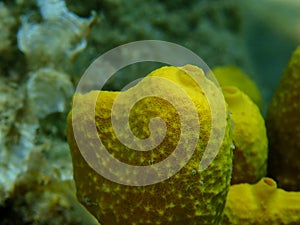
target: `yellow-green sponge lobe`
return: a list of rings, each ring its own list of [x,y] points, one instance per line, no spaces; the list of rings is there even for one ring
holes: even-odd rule
[[[233,140],[235,147],[234,154],[233,167],[232,184],[243,183],[254,183],[266,175],[267,169],[268,143],[265,122],[256,104],[244,93],[236,87],[228,86],[223,88],[223,93],[229,109],[231,118],[233,119]]]
[[[264,225],[268,224],[277,225],[295,225],[300,224],[300,192],[288,192],[282,189],[277,188],[276,182],[270,178],[262,178],[258,183],[253,185],[247,184],[239,184],[231,186],[228,194],[224,214],[224,224],[229,225]]]
[[[277,181],[279,186],[287,190],[295,190],[300,191],[300,45],[293,54],[283,74],[280,82],[273,97],[268,109],[267,118],[268,137],[270,142],[269,159],[269,175]]]
[[[111,112],[114,101],[120,94],[119,92],[94,91],[83,95],[78,95],[79,103],[76,107],[72,109],[67,122],[67,134],[73,161],[74,173],[78,199],[98,220],[103,225],[153,225],[157,224],[168,225],[192,225],[219,224],[230,182],[232,163],[232,151],[231,147],[232,141],[229,128],[232,124],[225,122],[225,136],[220,148],[217,155],[208,168],[203,171],[199,170],[199,165],[209,138],[212,132],[221,132],[222,126],[218,126],[212,129],[210,108],[204,93],[184,70],[191,70],[201,79],[202,85],[206,85],[219,97],[217,87],[204,76],[202,70],[196,67],[188,66],[182,69],[172,66],[163,67],[152,72],[148,77],[158,77],[167,79],[177,85],[181,91],[175,89],[170,92],[166,91],[166,98],[178,103],[179,107],[175,109],[169,102],[162,98],[156,97],[148,97],[140,100],[132,108],[129,115],[129,122],[131,130],[136,137],[143,139],[151,136],[149,122],[154,117],[162,118],[166,125],[166,131],[165,138],[157,147],[150,151],[135,151],[123,145],[118,139],[113,131],[111,120]],[[89,122],[86,116],[87,105],[94,104],[89,100],[98,95],[95,111],[96,125],[99,137],[111,155],[125,163],[138,166],[148,166],[166,159],[174,150],[180,138],[184,140],[189,136],[196,134],[200,138],[196,143],[195,150],[191,158],[180,171],[170,178],[157,183],[143,186],[133,186],[120,184],[105,178],[97,173],[84,159],[74,137],[72,120],[83,120],[82,135],[90,136],[89,132],[85,127]],[[192,111],[196,109],[200,122],[200,130],[190,130],[181,138],[181,125],[178,111],[182,111],[189,119]],[[150,82],[145,85],[146,79],[124,92],[128,96],[119,104],[128,105],[131,97],[143,93],[157,90],[159,84]],[[182,99],[183,90],[195,104],[192,106]],[[124,131],[121,136],[126,139],[128,133]],[[208,161],[213,156],[210,152],[207,157]],[[166,165],[166,171],[174,165]],[[75,119],[74,110],[79,110]],[[119,114],[120,119],[128,115]],[[216,146],[217,139],[211,143]],[[186,156],[184,150],[182,157]],[[98,162],[96,157],[94,163]],[[166,90],[170,87],[165,86]]]
[[[228,86],[234,86],[238,88],[249,96],[260,109],[262,108],[262,101],[261,94],[255,83],[240,69],[236,66],[228,65],[229,66],[224,66],[216,67],[212,70],[219,83],[221,87]]]

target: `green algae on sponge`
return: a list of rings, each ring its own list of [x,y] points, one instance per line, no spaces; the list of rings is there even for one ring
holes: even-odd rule
[[[224,211],[224,224],[233,225],[264,225],[268,224],[277,225],[295,225],[300,224],[300,192],[289,192],[282,189],[278,188],[276,182],[270,178],[262,178],[259,182],[253,185],[244,183],[244,184],[231,185],[227,198],[226,205]]]
[[[230,86],[222,88],[224,96],[228,106],[233,123],[233,141],[235,146],[233,164],[232,184],[243,183],[254,183],[266,175],[267,169],[268,143],[265,122],[256,104],[244,93],[236,87]]]
[[[269,175],[277,181],[279,187],[293,191],[300,191],[300,45],[293,54],[282,76],[279,84],[272,99],[268,109],[267,118],[266,123],[267,121],[268,136],[270,145],[269,156],[269,167],[268,171]]]
[[[216,127],[212,128],[211,123],[212,118],[208,101],[203,91],[185,71],[190,71],[201,80],[201,84],[206,86],[215,95],[217,104],[221,99],[222,93],[212,82],[205,77],[202,70],[197,67],[189,65],[182,68],[171,66],[162,67],[152,72],[136,85],[123,92],[94,91],[84,94],[77,94],[78,102],[76,109],[74,105],[67,121],[67,134],[72,156],[75,180],[78,200],[95,216],[102,225],[141,225],[150,224],[177,225],[187,224],[192,225],[219,224],[224,207],[227,193],[229,188],[232,168],[232,142],[230,130],[231,124],[224,111],[225,121],[219,122]],[[74,121],[82,120],[81,134],[92,138],[92,134],[86,129],[90,122],[87,116],[87,110],[90,106],[94,107],[92,98],[96,98],[95,115],[97,134],[104,144],[95,149],[94,164],[101,163],[101,159],[97,155],[101,153],[101,148],[105,146],[108,152],[120,161],[124,163],[141,167],[151,166],[165,161],[174,150],[181,139],[187,141],[189,136],[199,137],[193,148],[194,152],[188,162],[174,175],[159,182],[147,185],[126,185],[112,181],[98,174],[83,157],[74,136]],[[162,90],[165,95],[161,97],[152,96],[141,99],[131,108],[129,115],[129,122],[132,133],[143,141],[152,135],[150,131],[160,136],[165,131],[164,137],[159,145],[150,151],[135,151],[122,144],[113,131],[111,116],[114,101],[121,96],[126,95],[119,104],[125,108],[130,105],[131,99],[144,93],[160,93]],[[225,135],[218,152],[217,156],[206,169],[200,170],[199,165],[209,139],[213,132],[220,133],[224,123]],[[187,127],[193,127],[194,121],[190,118],[194,110],[202,127],[198,130],[189,129],[187,133],[183,135],[179,112],[183,113],[190,122]],[[166,125],[166,130],[157,128],[151,119],[160,117]],[[170,170],[175,164],[167,164],[163,171],[153,171],[155,176]],[[120,132],[120,137],[130,142],[128,131]],[[181,154],[181,158],[174,157],[174,160],[180,162],[187,157],[186,149]],[[151,82],[152,78],[161,79],[166,82],[162,87],[160,82]],[[193,104],[188,104],[182,96],[186,94]],[[117,168],[107,166],[107,172],[113,172]],[[127,115],[123,113],[117,116],[119,120],[124,119]],[[125,182],[130,179],[131,173],[128,177],[118,177]],[[213,156],[210,152],[204,159],[208,160]],[[153,178],[145,174],[144,180]],[[212,145],[217,146],[216,140],[212,140]],[[170,82],[176,86],[166,85]],[[116,173],[114,178],[120,176]],[[172,104],[167,100],[172,100]]]
[[[234,86],[238,88],[245,93],[257,104],[260,109],[262,108],[262,101],[261,94],[255,83],[250,79],[248,75],[245,74],[242,70],[235,66],[227,65],[229,66],[225,66],[215,67],[212,71],[221,86]]]

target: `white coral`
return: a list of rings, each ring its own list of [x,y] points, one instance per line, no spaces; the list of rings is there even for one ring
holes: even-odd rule
[[[43,18],[43,22],[39,23],[34,23],[30,22],[30,14],[22,16],[22,26],[19,30],[17,35],[19,48],[27,57],[31,62],[44,65],[50,61],[56,63],[65,62],[66,59],[72,59],[78,55],[86,46],[87,42],[86,41],[87,34],[90,27],[95,18],[94,16],[88,19],[81,18],[67,9],[64,1],[60,0],[37,0],[37,5],[39,6],[41,14]]]

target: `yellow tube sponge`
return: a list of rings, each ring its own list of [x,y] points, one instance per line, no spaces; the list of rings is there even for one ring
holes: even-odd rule
[[[235,146],[233,164],[232,184],[243,183],[254,183],[266,175],[267,171],[267,166],[268,144],[265,123],[259,109],[248,96],[237,88],[232,86],[223,87],[223,93],[233,120],[233,141]]]
[[[258,183],[253,185],[247,184],[239,184],[231,186],[227,197],[226,205],[224,211],[224,224],[233,225],[264,225],[268,224],[277,225],[293,225],[300,224],[300,192],[288,192],[282,189],[277,188],[276,182],[270,178],[262,178]]]
[[[221,87],[226,86],[234,86],[238,88],[245,93],[257,104],[260,109],[262,108],[262,101],[261,94],[255,83],[245,74],[242,70],[235,66],[227,65],[229,66],[224,66],[216,67],[212,70],[219,83]]]
[[[279,84],[269,106],[266,120],[270,145],[268,168],[269,176],[273,177],[277,182],[279,187],[292,191],[300,191],[300,45],[293,54],[283,74]]]
[[[226,107],[221,91],[212,82],[205,77],[202,70],[194,66],[188,65],[181,68],[172,66],[163,67],[154,71],[134,86],[122,92],[95,91],[85,94],[76,94],[77,101],[68,117],[67,124],[67,134],[73,161],[74,173],[78,199],[98,220],[103,225],[148,225],[162,224],[166,225],[187,224],[192,225],[219,224],[224,207],[226,197],[230,183],[232,163],[232,156],[230,126],[225,107],[224,116],[224,122],[212,116],[210,106],[215,105],[219,107],[222,101]],[[94,124],[90,122],[95,118],[97,132],[95,140],[89,129]],[[78,122],[79,137],[88,137],[88,141],[81,140],[75,137],[74,129]],[[204,161],[212,160],[207,169],[200,169],[199,164]],[[225,132],[218,147],[218,139],[209,140],[213,135],[221,136],[222,130]],[[104,147],[117,161],[110,159],[105,161]],[[89,152],[79,148],[81,142],[91,147]],[[214,100],[208,103],[206,94],[215,96]],[[169,173],[179,165],[180,169],[173,175]],[[88,118],[90,108],[95,113],[92,118]],[[216,127],[212,125],[212,119],[217,119]],[[103,143],[99,146],[95,145],[99,139]],[[101,174],[96,172],[97,168],[102,168]],[[113,125],[121,125],[119,131]],[[199,79],[200,88],[194,79]],[[214,148],[207,152],[208,145]],[[151,182],[155,177],[159,182]],[[201,87],[206,87],[205,94]],[[116,165],[116,161],[123,162]],[[196,115],[197,121],[192,117]],[[128,123],[123,124],[126,119]]]

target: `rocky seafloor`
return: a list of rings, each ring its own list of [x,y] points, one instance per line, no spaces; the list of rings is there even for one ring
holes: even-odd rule
[[[276,13],[257,7],[259,1],[251,1],[247,4],[237,0],[219,1],[200,0],[196,1],[164,1],[154,0],[150,1],[92,0],[85,3],[79,1],[47,0],[18,0],[10,1],[0,1],[0,156],[0,225],[19,224],[99,224],[76,200],[72,174],[72,164],[65,132],[65,123],[67,114],[70,109],[70,102],[78,81],[87,67],[96,57],[117,46],[133,41],[151,39],[170,41],[188,48],[200,56],[210,67],[226,65],[235,65],[244,70],[260,86],[266,108],[284,67],[292,51],[300,40],[299,35],[300,29],[293,23],[299,20],[294,10],[289,13],[284,12],[300,7],[293,2],[275,1],[275,6],[269,1],[263,1],[264,7],[281,7],[284,11]],[[147,74],[156,65],[148,63],[139,65],[134,65],[119,73],[107,84],[106,89],[118,90],[125,84],[139,76]]]

